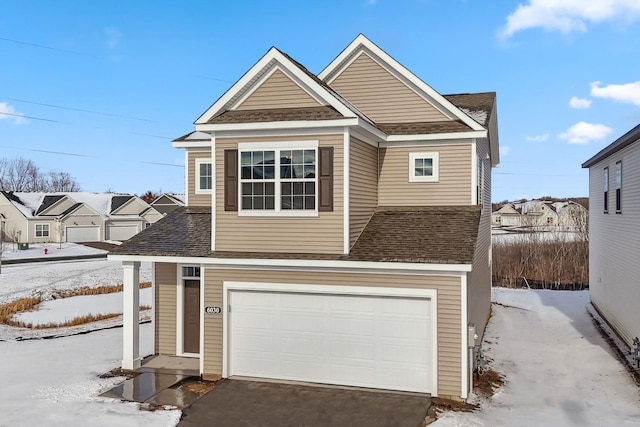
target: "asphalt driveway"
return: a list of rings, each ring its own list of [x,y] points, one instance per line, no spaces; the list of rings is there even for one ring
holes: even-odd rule
[[[230,427],[253,426],[272,427],[302,426],[309,427],[347,426],[354,427],[382,427],[392,426],[415,427],[421,426],[430,404],[429,396],[419,395],[309,386],[241,380],[226,380],[191,406],[184,410],[180,427],[221,426]]]

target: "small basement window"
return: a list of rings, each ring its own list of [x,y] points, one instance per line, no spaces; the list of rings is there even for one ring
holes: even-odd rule
[[[418,153],[409,153],[409,182],[439,182],[439,152],[420,152]]]

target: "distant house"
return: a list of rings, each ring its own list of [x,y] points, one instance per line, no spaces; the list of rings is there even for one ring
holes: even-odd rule
[[[184,195],[180,194],[173,194],[165,193],[160,195],[152,201],[150,205],[163,215],[165,215],[173,211],[177,208],[185,205]]]
[[[104,241],[108,240],[123,241],[128,239],[164,216],[154,208],[135,195],[123,194],[77,192],[59,193],[24,192],[13,192],[1,191],[0,196],[0,212],[5,218],[5,240],[20,243],[80,242]]]
[[[545,230],[554,230],[571,231],[585,224],[587,214],[587,210],[579,204],[572,201],[560,201],[554,202],[546,200],[534,200],[524,202],[508,203],[492,213],[492,227],[532,229]]]
[[[589,276],[591,301],[594,306],[625,341],[630,345],[635,337],[640,337],[640,151],[640,124],[606,147],[581,165],[589,170],[589,224]]]

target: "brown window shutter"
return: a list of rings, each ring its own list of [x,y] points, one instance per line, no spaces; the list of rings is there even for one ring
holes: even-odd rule
[[[225,211],[238,211],[238,149],[234,150],[224,150],[224,207]]]
[[[319,172],[319,184],[318,207],[318,211],[323,212],[329,212],[333,211],[333,154],[334,150],[333,147],[319,147],[319,162],[318,166]]]

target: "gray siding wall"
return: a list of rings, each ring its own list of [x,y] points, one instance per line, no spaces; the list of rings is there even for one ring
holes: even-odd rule
[[[273,74],[266,79],[250,96],[234,109],[241,110],[280,108],[313,107],[321,105],[281,71],[277,69]]]
[[[589,168],[589,204],[590,295],[592,302],[607,320],[629,345],[635,337],[640,337],[640,310],[637,306],[640,302],[640,213],[640,140]],[[622,214],[615,214],[615,163],[622,159]],[[604,213],[604,201],[603,168],[609,166],[609,214]]]
[[[426,122],[450,120],[423,98],[373,60],[368,54],[363,53],[335,78],[330,82],[330,86],[375,122],[380,123]]]
[[[472,270],[468,275],[468,288],[467,292],[468,322],[475,324],[479,339],[476,343],[480,343],[490,314],[491,292],[491,189],[491,169],[490,160],[486,158],[489,150],[488,139],[477,139],[477,153],[484,166],[484,188],[482,200],[482,210]]]
[[[445,143],[439,145],[381,148],[379,158],[379,206],[389,206],[470,205],[472,192],[471,186],[472,180],[472,155],[470,143],[462,143],[450,144]],[[439,182],[409,182],[409,154],[415,152],[439,152]]]
[[[342,134],[336,135],[316,135],[248,138],[216,138],[216,197],[220,202],[216,204],[216,250],[225,251],[245,251],[301,253],[343,254],[343,151],[344,138]],[[224,149],[237,149],[239,142],[266,142],[300,141],[302,140],[319,140],[320,147],[334,146],[334,210],[330,212],[318,212],[318,216],[312,217],[278,216],[240,216],[235,212],[224,210]]]
[[[155,291],[155,350],[156,354],[176,355],[176,324],[177,284],[177,268],[176,264],[162,263],[154,263]]]
[[[378,199],[378,177],[377,173],[378,169],[378,149],[364,142],[352,137],[350,144],[350,227],[350,246],[352,246],[370,219],[377,205]]]
[[[438,394],[443,397],[459,397],[461,393],[461,327],[460,280],[460,276],[344,273],[257,270],[235,270],[207,268],[205,274],[205,286],[204,305],[222,305],[223,281],[244,282],[314,284],[321,284],[329,286],[358,286],[424,288],[436,289],[438,293]],[[222,374],[222,316],[205,316],[204,375],[215,378]]]

